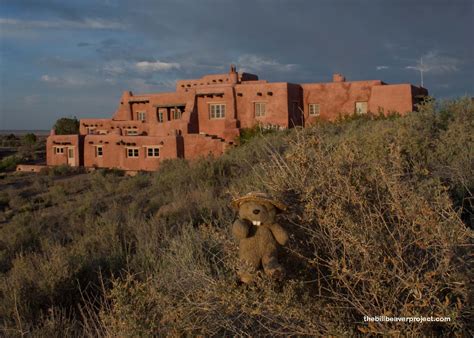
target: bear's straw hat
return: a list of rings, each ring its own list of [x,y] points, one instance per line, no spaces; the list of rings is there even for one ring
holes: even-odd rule
[[[243,202],[251,201],[258,202],[265,202],[270,203],[275,206],[275,207],[278,211],[282,212],[286,211],[288,207],[283,203],[274,199],[271,198],[268,194],[261,192],[251,192],[239,198],[234,199],[231,203],[231,204],[234,208],[238,209]]]

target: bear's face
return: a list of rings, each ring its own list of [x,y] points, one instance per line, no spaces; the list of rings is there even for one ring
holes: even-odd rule
[[[259,226],[263,224],[270,224],[274,222],[276,214],[276,208],[271,203],[261,202],[248,201],[242,203],[239,208],[239,217],[246,220],[250,221],[254,225]]]

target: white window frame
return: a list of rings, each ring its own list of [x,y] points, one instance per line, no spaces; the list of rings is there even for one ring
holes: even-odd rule
[[[137,136],[139,133],[137,129],[131,129],[128,128],[124,130],[126,131],[126,136]]]
[[[62,146],[55,146],[54,149],[55,149],[54,152],[57,156],[59,154],[64,154],[64,148],[66,147]]]
[[[224,103],[209,103],[209,118],[212,119],[223,119],[225,118],[226,108],[226,104]]]
[[[264,117],[266,114],[266,102],[255,102],[254,105],[254,109],[255,117]]]
[[[368,102],[366,101],[356,101],[355,104],[355,112],[358,116],[359,115],[367,114],[368,110]],[[365,105],[365,111],[361,111],[363,110],[358,107],[359,104]]]
[[[320,104],[316,103],[310,103],[308,106],[309,115],[312,116],[319,116],[320,114]]]
[[[146,112],[144,111],[138,111],[137,114],[137,120],[142,121],[146,121]]]
[[[147,146],[146,149],[146,154],[147,158],[159,158],[160,156],[160,147],[156,146]]]
[[[164,121],[164,112],[162,111],[158,111],[158,121],[159,123],[163,123]]]
[[[139,158],[139,148],[137,147],[126,147],[126,157],[129,158]]]
[[[97,145],[99,146],[95,146],[95,157],[103,157],[103,146],[101,145]]]

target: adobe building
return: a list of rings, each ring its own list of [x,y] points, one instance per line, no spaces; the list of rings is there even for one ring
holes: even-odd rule
[[[403,114],[414,110],[414,104],[422,97],[428,94],[426,89],[408,84],[389,85],[379,80],[361,81],[346,81],[343,75],[335,74],[332,82],[299,84],[284,82],[269,82],[259,79],[257,75],[237,72],[233,64],[227,74],[207,75],[199,79],[177,81],[175,92],[134,95],[130,92],[124,92],[115,113],[111,119],[80,119],[80,135],[55,135],[53,130],[47,140],[47,165],[58,165],[115,168],[134,171],[141,170],[149,171],[156,170],[164,159],[182,158],[191,159],[211,154],[217,157],[236,142],[242,128],[249,128],[259,125],[282,129],[311,124],[318,119],[332,120],[343,114],[385,113],[396,112]]]

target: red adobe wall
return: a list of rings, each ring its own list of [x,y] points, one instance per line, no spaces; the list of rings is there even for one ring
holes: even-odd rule
[[[355,101],[369,101],[373,86],[379,86],[383,83],[377,80],[374,81],[340,82],[313,84],[302,84],[303,94],[303,103],[306,122],[311,122],[317,118],[309,115],[308,104],[315,103],[320,105],[320,118],[332,120],[336,118],[341,114],[353,114],[355,111]]]
[[[382,112],[386,114],[396,112],[402,114],[404,114],[413,110],[413,106],[414,100],[412,96],[412,86],[409,84],[397,84],[395,85],[391,85],[377,86],[372,88],[372,94],[369,103],[369,110],[374,113]]]
[[[129,136],[125,136],[110,134],[108,135],[87,135],[84,140],[84,166],[89,167],[96,167],[117,168],[127,170],[142,170],[151,171],[156,170],[164,159],[178,158],[178,150],[176,136],[170,137]],[[145,146],[158,146],[160,149],[160,158],[151,158],[147,157]],[[126,152],[127,146],[139,148],[139,158],[128,158]],[[103,147],[103,157],[97,157],[95,148],[99,145]]]
[[[288,83],[263,83],[245,82],[235,87],[237,106],[237,119],[239,120],[241,128],[250,128],[259,124],[270,124],[279,125],[284,127],[288,127]],[[255,117],[255,102],[262,102],[266,103],[266,112],[265,116],[259,117]]]
[[[224,152],[226,148],[226,144],[218,139],[214,139],[197,134],[189,134],[184,136],[184,158],[189,159],[194,159],[211,155],[214,156],[220,156]]]
[[[38,164],[32,165],[24,164],[20,164],[16,166],[16,171],[21,172],[33,172],[37,173],[41,172],[44,168],[48,168],[47,167],[46,165],[36,165]]]
[[[79,135],[50,135],[47,139],[46,147],[47,151],[46,161],[48,166],[53,165],[68,165],[68,148],[72,148],[74,152],[74,157],[73,161],[69,165],[73,166],[77,166],[82,165],[82,146],[81,139]],[[64,147],[64,152],[60,154],[55,153],[54,147]]]
[[[81,119],[80,121],[79,130],[79,134],[82,135],[87,135],[88,133],[88,128],[94,128],[97,133],[101,131],[111,131],[112,121],[111,119]]]
[[[216,135],[223,138],[227,138],[234,133],[238,134],[235,107],[235,102],[233,88],[230,86],[226,86],[215,86],[196,91],[197,96],[196,100],[196,104],[198,119],[199,132],[211,135]],[[217,104],[221,103],[226,105],[225,116],[224,118],[210,119],[209,105],[213,103]]]

